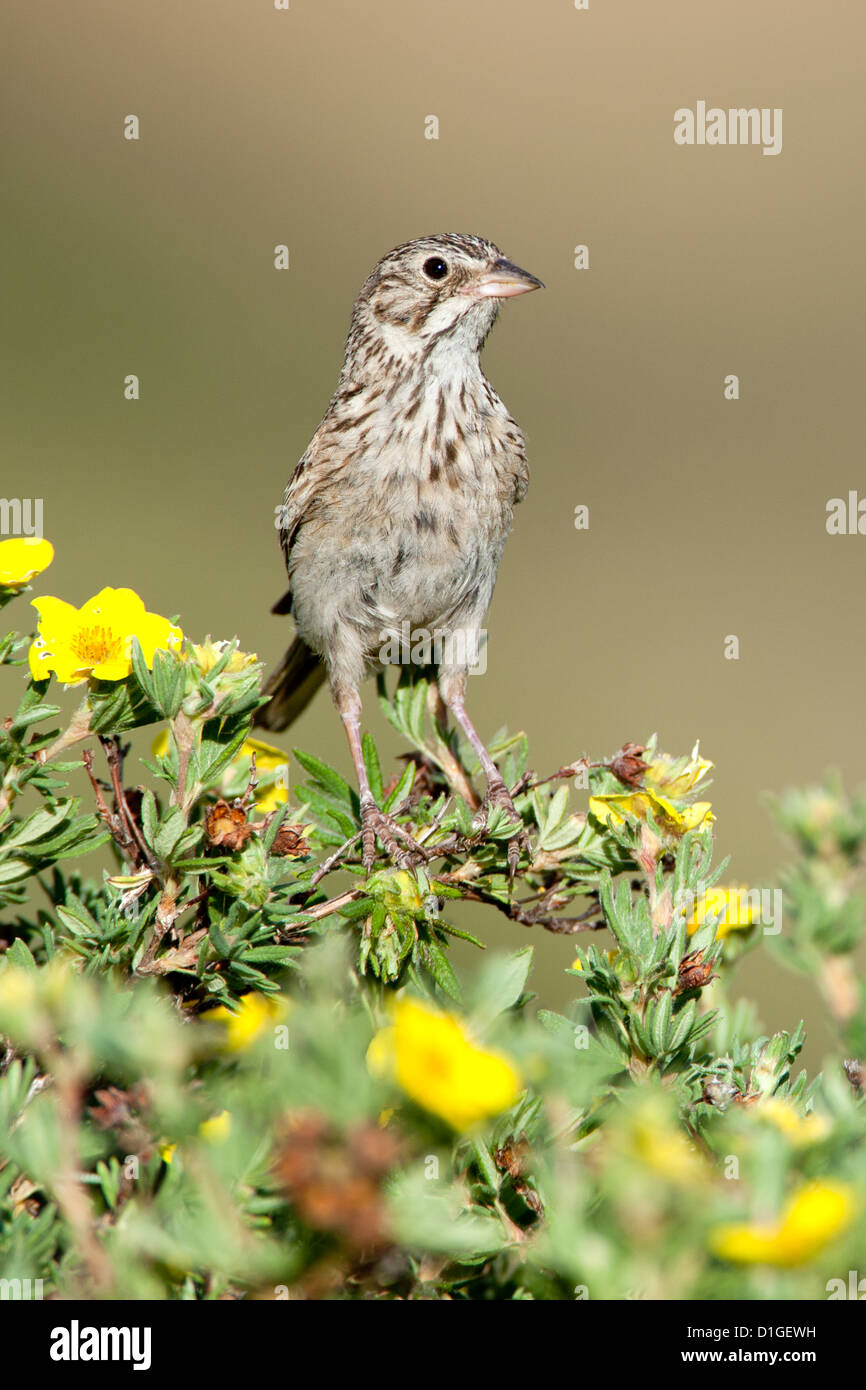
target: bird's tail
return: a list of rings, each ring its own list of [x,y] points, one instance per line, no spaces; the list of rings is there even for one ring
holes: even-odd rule
[[[255,712],[254,723],[271,731],[285,730],[299,716],[326,678],[325,666],[320,659],[301,638],[296,637],[280,664],[268,678],[263,693],[270,696],[270,701]]]

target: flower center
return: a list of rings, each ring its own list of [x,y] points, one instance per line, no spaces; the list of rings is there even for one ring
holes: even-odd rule
[[[123,654],[124,638],[116,634],[108,627],[94,625],[80,628],[73,637],[70,643],[71,648],[80,662],[83,668],[93,668],[110,659],[116,658]]]
[[[453,1059],[442,1049],[435,1047],[429,1047],[423,1051],[423,1071],[439,1080],[447,1080],[455,1071]]]

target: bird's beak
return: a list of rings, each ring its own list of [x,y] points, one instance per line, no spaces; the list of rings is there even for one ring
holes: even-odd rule
[[[506,259],[500,258],[493,263],[491,267],[470,283],[463,292],[476,299],[491,298],[498,298],[502,299],[526,293],[545,286],[539,279]]]

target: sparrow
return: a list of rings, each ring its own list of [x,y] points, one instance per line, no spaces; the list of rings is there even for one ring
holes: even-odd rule
[[[524,499],[529,479],[523,434],[481,369],[480,353],[504,300],[544,287],[539,279],[506,259],[493,243],[479,236],[449,233],[419,238],[396,247],[381,259],[362,286],[354,305],[339,382],[323,419],[289,481],[277,516],[290,587],[271,611],[293,615],[297,636],[263,690],[270,700],[255,713],[258,725],[281,731],[294,720],[326,678],[345,729],[359,785],[363,863],[369,872],[375,860],[377,837],[392,860],[406,866],[428,857],[407,829],[381,810],[372,794],[362,753],[360,688],[365,677],[383,668],[391,639],[405,632],[435,634],[440,697],[477,755],[488,782],[484,808],[503,807],[525,843],[525,833],[502,776],[471,721],[465,706],[467,675],[478,646],[515,505]]]

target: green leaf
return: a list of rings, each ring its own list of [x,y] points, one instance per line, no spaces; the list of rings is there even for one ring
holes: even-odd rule
[[[498,1195],[500,1186],[500,1177],[490,1151],[482,1139],[477,1139],[472,1142],[472,1147],[477,1164],[487,1187],[494,1196]]]
[[[668,990],[663,990],[655,1002],[651,1016],[648,1020],[648,1031],[652,1042],[654,1053],[657,1057],[665,1054],[668,1030],[671,1018],[672,1006],[672,993]]]
[[[651,1057],[655,1054],[652,1039],[645,1025],[638,1012],[635,1010],[629,1014],[628,1020],[630,1032],[641,1053],[647,1057]]]
[[[131,658],[133,673],[138,684],[145,696],[151,703],[156,704],[156,697],[153,682],[137,637],[133,637],[131,652]]]
[[[124,731],[141,724],[152,723],[158,717],[151,700],[143,700],[136,684],[125,681],[116,683],[100,682],[90,691],[89,700],[91,709],[90,726],[92,731],[107,736]]]
[[[419,942],[419,953],[423,962],[438,986],[450,998],[459,1003],[462,998],[459,982],[447,955],[439,944],[430,940]]]
[[[6,959],[16,966],[24,969],[32,974],[36,974],[38,970],[37,964],[32,954],[23,939],[18,936],[6,953]]]
[[[568,816],[554,829],[546,833],[542,848],[551,852],[559,850],[574,843],[579,839],[585,828],[585,821],[581,815],[575,813]]]
[[[51,808],[43,808],[34,812],[16,827],[12,834],[5,837],[4,848],[18,848],[29,844],[56,829],[67,819],[77,804],[75,800],[69,800]]]
[[[232,947],[215,918],[211,918],[208,930],[210,940],[218,956],[222,959],[226,959],[231,955]]]
[[[389,814],[395,807],[399,805],[408,797],[414,783],[415,773],[415,764],[410,761],[406,766],[400,780],[385,800],[383,810]]]
[[[166,861],[170,859],[172,851],[179,841],[186,828],[185,817],[180,807],[172,806],[164,815],[156,831],[153,842],[153,850],[160,859]]]
[[[42,720],[55,717],[61,713],[61,707],[39,701],[25,708],[23,703],[12,720],[9,731],[14,734]]]
[[[436,923],[437,930],[440,930],[448,935],[458,939],[466,941],[479,949],[486,950],[486,944],[469,932],[455,927],[439,918]]]
[[[13,857],[0,862],[0,884],[13,882],[29,876],[32,871],[32,866],[28,861]]]
[[[556,1036],[573,1038],[575,1033],[575,1026],[569,1019],[558,1013],[545,1009],[539,1009],[536,1016],[538,1021],[545,1030]]]
[[[103,1160],[98,1160],[96,1166],[96,1172],[103,1197],[110,1210],[115,1210],[119,1196],[122,1174],[121,1168],[116,1158],[112,1157],[107,1165]]]
[[[692,1045],[699,1040],[712,1029],[720,1011],[714,1009],[704,1015],[696,1022],[692,1028],[689,1041]],[[696,1003],[696,999],[692,1001]]]
[[[697,1006],[697,998],[691,998],[675,1017],[674,1023],[667,1042],[667,1050],[671,1053],[675,1053],[683,1044],[688,1036],[695,1017]]]
[[[189,874],[201,874],[231,863],[232,855],[203,855],[183,858],[172,857],[172,869],[178,872]]]
[[[301,948],[297,946],[281,945],[252,947],[245,951],[242,958],[244,962],[256,962],[280,964],[287,964],[301,954]]]
[[[348,784],[337,772],[319,759],[296,748],[294,752],[296,759],[308,774],[351,812],[353,808],[353,794]]]
[[[424,744],[424,716],[429,685],[425,679],[419,679],[416,683],[411,699],[409,711],[409,729],[414,741],[420,746]]]
[[[57,915],[61,921],[73,935],[78,937],[87,936],[98,937],[102,935],[100,926],[87,909],[74,895],[70,894],[65,905],[58,904],[56,908]]]
[[[265,854],[269,855],[277,835],[289,812],[289,806],[286,802],[272,815],[266,829],[260,836],[262,847]]]
[[[171,719],[178,713],[184,696],[186,673],[186,666],[177,655],[165,650],[157,650],[154,654],[152,673],[152,683],[156,706],[166,718]]]
[[[503,1012],[513,1007],[523,994],[533,958],[533,947],[527,946],[510,955],[495,957],[486,964],[477,982],[472,1012],[477,1025],[481,1027]]]
[[[110,831],[99,829],[95,823],[93,828],[89,833],[79,834],[69,839],[62,847],[52,849],[44,844],[36,847],[34,853],[38,853],[43,858],[48,857],[52,860],[56,861],[72,857],[80,857],[93,851],[110,842],[112,838]]]
[[[210,737],[202,737],[199,758],[198,780],[205,786],[211,786],[238,754],[249,736],[249,725],[245,720],[226,744]],[[223,726],[220,732],[224,734],[229,731]]]
[[[372,898],[365,897],[353,902],[348,903],[339,909],[339,915],[348,920],[355,920],[359,918],[367,916],[375,906],[381,906],[380,904],[376,904]]]
[[[158,813],[154,794],[150,789],[146,789],[143,795],[141,806],[141,826],[144,839],[150,848],[154,848],[154,841],[158,824]]]
[[[338,803],[328,796],[312,788],[307,788],[304,793],[306,805],[328,830],[335,828],[338,833],[337,843],[341,843],[356,834],[359,823],[355,816],[346,810],[342,803]]]
[[[372,794],[377,804],[381,805],[383,790],[383,782],[380,762],[374,740],[370,732],[365,732],[362,741],[362,752]]]

